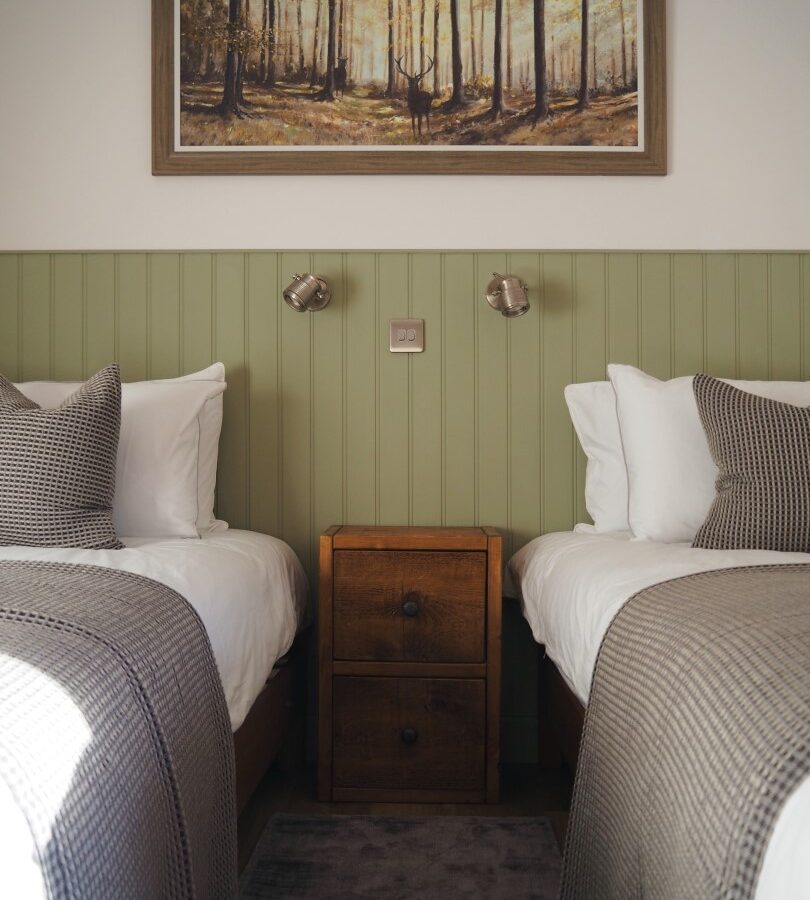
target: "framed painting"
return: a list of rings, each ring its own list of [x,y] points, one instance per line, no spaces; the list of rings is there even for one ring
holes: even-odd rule
[[[153,0],[153,174],[666,174],[665,0]]]

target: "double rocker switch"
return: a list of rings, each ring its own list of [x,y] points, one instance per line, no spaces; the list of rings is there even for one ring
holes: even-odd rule
[[[389,348],[391,352],[422,352],[424,348],[424,319],[391,319],[390,324],[390,341]]]

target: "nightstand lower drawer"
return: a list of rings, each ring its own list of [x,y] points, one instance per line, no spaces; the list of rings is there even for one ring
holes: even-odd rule
[[[382,791],[467,792],[483,791],[485,787],[486,704],[485,681],[476,679],[368,677],[342,676],[333,679],[333,787]]]

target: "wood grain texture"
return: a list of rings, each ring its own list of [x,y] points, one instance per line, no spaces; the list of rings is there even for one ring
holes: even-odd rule
[[[665,175],[667,170],[666,107],[666,37],[665,18],[666,0],[644,0],[644,42],[647,49],[645,64],[644,150],[638,152],[565,150],[526,151],[513,149],[479,152],[466,150],[430,151],[315,151],[245,151],[237,154],[223,150],[185,152],[175,149],[175,131],[172,62],[174,58],[173,0],[152,0],[152,170],[154,175],[247,174],[486,174],[522,175],[537,174],[578,175]]]
[[[481,791],[486,767],[485,682],[479,679],[455,679],[336,677],[334,681],[334,787],[408,791],[412,801],[419,802],[418,791]],[[414,732],[412,744],[402,738],[408,728]]]
[[[487,555],[481,552],[438,552],[387,550],[337,550],[334,554],[333,612],[334,658],[342,660],[381,660],[395,662],[480,662],[484,660],[486,613],[485,606]]]

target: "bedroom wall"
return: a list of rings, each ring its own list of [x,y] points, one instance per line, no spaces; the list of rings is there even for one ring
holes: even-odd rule
[[[638,364],[661,378],[704,370],[716,375],[787,379],[810,378],[810,253],[365,253],[182,253],[0,254],[0,372],[16,379],[78,379],[117,359],[125,379],[172,377],[222,359],[229,371],[219,477],[219,514],[235,525],[276,534],[291,543],[313,575],[317,534],[332,523],[488,524],[504,529],[507,556],[540,532],[567,529],[586,518],[583,502],[584,464],[564,406],[563,387],[570,382],[603,379],[607,361]],[[531,760],[535,745],[534,646],[513,606],[506,615],[505,756],[513,760]],[[508,321],[488,308],[482,290],[493,270],[514,272],[527,280],[533,305],[527,316]],[[296,314],[279,299],[288,274],[303,268],[326,276],[335,290],[331,305],[317,314]],[[418,355],[390,354],[387,349],[388,318],[408,316],[426,319],[426,351]]]
[[[728,249],[809,249],[810,239],[808,147],[810,143],[810,53],[810,5],[804,0],[679,0],[668,4],[670,174],[667,178],[351,177],[151,177],[150,172],[150,4],[146,2],[33,0],[0,3],[0,81],[3,85],[0,137],[0,250],[358,248]]]

